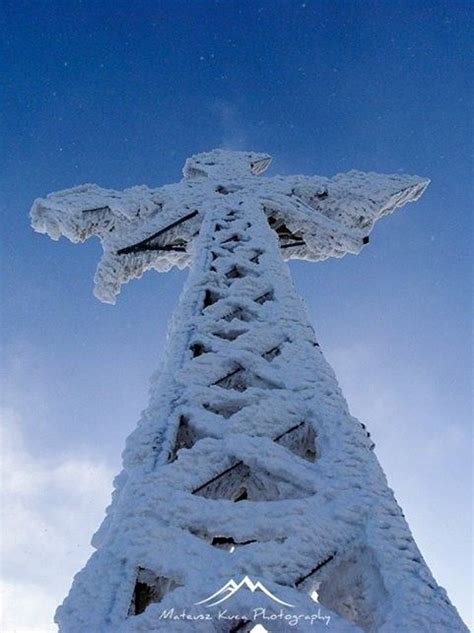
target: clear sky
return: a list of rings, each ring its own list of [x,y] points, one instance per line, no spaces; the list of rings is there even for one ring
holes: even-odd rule
[[[1,627],[5,633],[50,633],[52,612],[68,589],[72,577],[89,555],[88,540],[102,517],[125,440],[146,404],[149,374],[158,366],[166,335],[166,327],[186,273],[149,274],[125,287],[116,306],[102,305],[91,295],[92,279],[100,248],[96,241],[74,246],[65,240],[56,243],[31,231],[27,214],[33,198],[86,182],[119,189],[142,183],[156,186],[178,180],[186,156],[215,147],[264,151],[275,157],[268,175],[296,173],[329,175],[351,169],[419,174],[433,180],[422,199],[378,223],[368,247],[359,256],[319,263],[291,263],[295,284],[305,298],[323,350],[336,371],[353,413],[366,423],[376,443],[378,455],[428,564],[468,623],[472,587],[468,564],[471,541],[470,404],[471,371],[472,115],[472,4],[466,0],[301,0],[125,0],[4,0],[1,21],[3,79],[2,168],[0,173],[2,222],[2,390],[4,513],[1,529],[6,614]]]

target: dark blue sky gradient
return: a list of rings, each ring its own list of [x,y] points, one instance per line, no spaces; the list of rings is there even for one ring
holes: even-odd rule
[[[335,368],[354,412],[372,428],[381,460],[403,506],[430,563],[458,602],[467,602],[469,587],[462,564],[471,528],[465,517],[468,504],[471,363],[472,123],[473,102],[472,3],[465,1],[350,1],[330,0],[194,1],[46,1],[4,0],[1,21],[4,87],[2,135],[1,210],[4,215],[2,256],[2,322],[4,401],[19,412],[32,454],[53,455],[78,450],[119,467],[118,457],[124,441],[146,403],[148,377],[157,365],[166,334],[166,324],[183,283],[184,273],[149,274],[125,287],[115,307],[101,305],[91,295],[92,279],[100,248],[96,241],[74,246],[64,240],[55,243],[31,231],[27,214],[33,198],[86,182],[119,189],[138,184],[158,185],[178,180],[186,156],[215,147],[268,151],[275,159],[268,173],[332,174],[351,169],[414,173],[433,179],[423,199],[379,223],[362,255],[318,264],[299,262],[291,265],[296,285],[305,298],[322,345]],[[448,557],[441,533],[459,531]],[[383,399],[378,409],[374,404],[383,392],[391,396],[393,424]]]

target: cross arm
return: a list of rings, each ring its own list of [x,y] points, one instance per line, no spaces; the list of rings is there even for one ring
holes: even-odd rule
[[[428,179],[406,175],[390,175],[352,171],[332,178],[296,176],[268,179],[267,193],[262,196],[265,210],[270,223],[279,235],[282,255],[285,259],[295,258],[319,260],[333,256],[340,257],[348,253],[358,253],[369,240],[369,235],[376,221],[408,202],[416,201],[422,194],[429,183]]]
[[[145,186],[135,187],[122,191],[104,189],[95,185],[89,184],[54,193],[34,201],[30,214],[32,226],[37,232],[46,233],[56,241],[61,235],[76,243],[81,242],[92,236],[97,236],[102,243],[103,253],[96,272],[94,293],[101,301],[114,303],[121,285],[132,278],[139,277],[148,269],[167,270],[173,266],[184,267],[190,258],[186,246],[198,230],[200,222],[197,211],[190,209],[183,196],[178,195],[173,186],[151,189]]]

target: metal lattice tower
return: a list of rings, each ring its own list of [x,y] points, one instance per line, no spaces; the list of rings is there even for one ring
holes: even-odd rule
[[[271,162],[269,155],[217,150],[187,160],[182,182],[156,189],[137,187],[117,193],[90,184],[36,200],[32,210],[33,228],[54,238],[64,235],[76,243],[96,234],[105,250],[96,274],[96,296],[113,303],[122,283],[150,269],[191,266],[191,271],[172,322],[162,372],[153,385],[150,404],[126,444],[123,472],[116,478],[112,504],[93,542],[96,552],[75,579],[70,593],[56,614],[61,633],[208,632],[250,631],[258,622],[271,631],[288,631],[288,623],[276,617],[283,606],[268,598],[264,606],[276,618],[267,625],[254,614],[265,596],[257,591],[237,591],[225,606],[243,617],[237,621],[217,618],[218,608],[208,606],[209,620],[163,618],[163,612],[198,614],[205,608],[197,604],[231,580],[259,582],[285,605],[287,613],[330,615],[332,631],[398,633],[467,631],[445,593],[434,580],[419,551],[374,454],[374,446],[364,426],[351,416],[333,373],[322,354],[300,298],[296,294],[283,259],[298,258],[316,261],[361,250],[376,220],[421,195],[429,182],[418,177],[351,172],[333,177],[257,177]],[[301,619],[296,631],[315,631],[310,622]]]

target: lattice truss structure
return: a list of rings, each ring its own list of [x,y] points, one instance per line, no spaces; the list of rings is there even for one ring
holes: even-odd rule
[[[151,402],[126,444],[123,472],[116,478],[113,499],[103,523],[93,539],[96,552],[75,579],[71,591],[56,615],[62,633],[131,633],[158,631],[249,632],[255,625],[252,608],[262,604],[262,594],[241,590],[223,607],[246,616],[238,621],[217,620],[215,607],[212,621],[160,620],[163,610],[203,612],[196,604],[230,581],[249,577],[292,606],[287,612],[330,614],[332,631],[398,633],[467,631],[442,588],[437,585],[419,551],[374,454],[374,446],[364,425],[351,416],[333,372],[324,358],[283,259],[294,257],[315,261],[361,250],[376,220],[421,195],[429,181],[417,177],[350,172],[333,177],[256,177],[270,163],[269,155],[216,150],[187,159],[181,183],[154,189],[138,186],[120,193],[87,185],[38,199],[32,209],[33,228],[54,238],[64,235],[76,243],[96,234],[105,250],[96,275],[96,296],[112,303],[122,283],[149,270],[191,265],[191,271],[172,323],[162,371],[152,384]],[[288,623],[277,619],[265,627],[272,631],[288,631]],[[279,614],[282,605],[266,600],[267,613]],[[297,631],[315,631],[308,621],[300,621]]]

